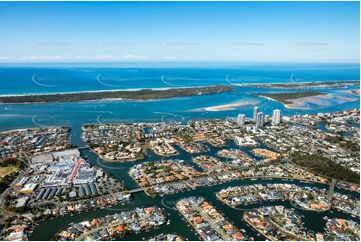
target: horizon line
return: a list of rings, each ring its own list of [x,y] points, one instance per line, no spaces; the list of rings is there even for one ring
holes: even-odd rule
[[[354,62],[350,61],[340,62],[327,62],[317,61],[313,62],[301,61],[248,61],[226,60],[206,60],[192,61],[186,60],[178,61],[174,60],[170,61],[160,60],[138,60],[116,61],[103,61],[99,60],[79,61],[70,60],[68,61],[39,61],[17,62],[18,61],[10,62],[1,62],[0,60],[0,65],[13,64],[125,64],[130,63],[128,64],[157,63],[173,64],[182,63],[189,64],[218,63],[241,64],[356,64],[360,65],[361,62]]]

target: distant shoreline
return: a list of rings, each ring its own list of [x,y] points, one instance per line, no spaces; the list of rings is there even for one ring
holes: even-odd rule
[[[81,101],[102,100],[151,100],[171,98],[180,97],[212,94],[232,91],[234,88],[230,86],[208,86],[204,87],[195,87],[177,88],[155,89],[122,90],[96,91],[75,92],[67,93],[45,94],[14,95],[0,96],[0,103],[5,104],[13,104],[36,103],[65,102],[76,102]]]
[[[188,87],[180,87],[176,88],[172,87],[162,87],[156,88],[158,87],[152,88],[135,88],[117,89],[113,89],[109,90],[105,89],[99,90],[94,90],[74,91],[54,92],[36,93],[32,92],[28,93],[14,94],[0,94],[0,98],[3,97],[14,97],[29,96],[48,95],[66,94],[70,94],[89,93],[94,93],[109,92],[128,91],[132,91],[151,90],[163,90],[180,89],[199,88],[208,87],[206,86],[192,86]]]
[[[312,96],[316,96],[327,95],[327,93],[317,92],[289,92],[285,93],[281,92],[283,93],[271,93],[255,94],[256,96],[260,96],[268,99],[271,100],[280,102],[284,104],[291,104],[292,102],[292,100],[304,98]]]
[[[254,94],[257,96],[273,101],[278,102],[282,104],[287,108],[292,109],[310,109],[306,105],[309,103],[317,105],[322,105],[322,102],[332,99],[337,101],[338,105],[348,101],[355,101],[355,98],[338,96],[327,93],[317,92],[288,92],[286,93],[281,93],[259,94]]]
[[[290,89],[300,89],[321,88],[342,88],[353,85],[360,85],[360,81],[358,80],[349,80],[345,81],[334,81],[320,82],[322,81],[316,82],[299,82],[277,83],[265,83],[243,84],[237,84],[237,86],[245,86],[252,87],[269,88]]]

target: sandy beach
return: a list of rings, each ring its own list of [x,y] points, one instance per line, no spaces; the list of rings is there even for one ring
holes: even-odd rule
[[[209,111],[213,112],[222,111],[236,110],[238,107],[252,105],[256,105],[261,102],[258,100],[247,100],[243,99],[232,103],[220,105],[213,106],[201,108],[195,109],[191,111]]]
[[[314,105],[327,107],[329,106],[341,104],[348,102],[356,101],[357,99],[358,98],[348,97],[336,94],[323,94],[321,95],[311,96],[302,98],[292,99],[287,99],[288,103],[284,103],[275,99],[265,96],[260,95],[259,97],[265,98],[265,99],[281,103],[287,108],[292,109],[306,109],[310,110],[309,104]],[[343,93],[349,93],[356,94],[352,92],[350,92],[355,90],[346,90],[348,91],[343,91]],[[359,94],[359,90],[357,90],[358,92]]]
[[[354,89],[350,90],[343,90],[339,92],[351,94],[360,95],[360,89]]]
[[[335,94],[327,94],[325,95],[320,95],[302,98],[290,100],[288,100],[292,103],[288,104],[284,104],[284,106],[288,108],[299,109],[309,109],[308,105],[311,104],[319,106],[326,106],[324,107],[341,104],[348,102],[356,101],[357,99],[358,98],[347,97]]]

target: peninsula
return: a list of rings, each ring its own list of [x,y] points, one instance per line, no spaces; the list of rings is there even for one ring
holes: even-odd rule
[[[234,88],[230,86],[207,86],[205,87],[179,88],[159,89],[158,90],[154,89],[129,90],[103,91],[69,93],[47,94],[25,95],[0,96],[0,103],[36,103],[59,102],[72,102],[93,100],[106,99],[119,99],[142,100],[162,99],[198,95],[203,95],[219,93],[232,91]]]
[[[317,89],[338,88],[344,88],[356,85],[360,85],[360,81],[358,80],[352,80],[348,81],[337,81],[315,82],[298,82],[276,83],[271,83],[249,84],[243,84],[242,86],[256,87],[259,88],[268,88],[289,89]]]
[[[317,92],[288,92],[286,93],[273,93],[257,94],[254,95],[258,96],[263,97],[280,102],[284,104],[289,104],[293,103],[293,100],[306,98],[309,97],[315,96],[326,95],[325,93]]]
[[[340,94],[336,94],[317,92],[316,91],[312,92],[298,92],[276,93],[256,94],[254,95],[262,97],[282,103],[286,108],[307,109],[309,108],[309,105],[325,106],[338,105],[347,102],[351,102],[357,99],[354,97],[348,97]]]

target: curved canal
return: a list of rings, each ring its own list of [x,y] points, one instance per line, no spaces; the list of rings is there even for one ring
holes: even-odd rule
[[[242,218],[244,210],[265,205],[282,205],[286,207],[293,207],[289,201],[280,201],[264,202],[247,206],[242,209],[237,209],[226,206],[216,198],[215,193],[224,188],[231,186],[248,185],[258,183],[289,183],[301,186],[309,186],[323,188],[328,188],[327,185],[294,181],[275,180],[245,180],[233,181],[211,187],[201,188],[195,190],[154,198],[146,196],[143,192],[139,193],[133,194],[133,199],[130,203],[123,205],[119,204],[108,208],[100,208],[86,212],[59,217],[52,219],[41,221],[32,234],[29,239],[32,240],[49,240],[54,239],[54,235],[60,231],[67,228],[70,223],[75,223],[119,212],[123,210],[129,210],[136,207],[158,206],[166,209],[169,214],[171,222],[169,225],[164,225],[154,230],[141,232],[140,234],[131,234],[121,240],[142,240],[163,233],[176,233],[190,240],[200,240],[197,234],[182,217],[175,208],[175,204],[179,199],[190,196],[203,196],[236,225],[241,229],[245,229],[247,234],[257,240],[264,240],[264,238],[259,236]],[[121,163],[113,163],[105,162],[96,155],[87,149],[82,149],[80,153],[87,158],[91,164],[104,169],[110,173],[130,189],[136,188],[137,184],[132,180],[128,174],[129,167],[142,162],[161,160],[163,158],[148,150],[149,157],[141,161]],[[304,222],[307,229],[317,232],[323,232],[326,222],[324,217],[333,218],[337,217],[356,220],[349,215],[335,210],[323,212],[314,212],[296,208],[297,212],[303,216]],[[72,127],[72,143],[80,147],[85,147],[84,142],[80,139],[81,129],[80,125]],[[182,159],[199,169],[191,160],[192,156],[178,147],[179,155],[172,158]],[[228,141],[228,148],[237,148],[242,150],[255,159],[259,159],[250,152],[250,148],[237,147],[232,141]],[[215,148],[210,146],[210,151],[201,154],[214,156],[221,148]],[[360,197],[358,193],[336,189],[335,190],[341,193],[349,194],[356,198]]]

